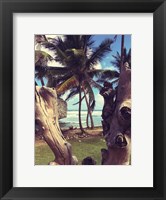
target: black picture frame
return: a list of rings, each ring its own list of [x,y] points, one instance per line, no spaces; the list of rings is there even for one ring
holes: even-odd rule
[[[39,199],[88,199],[110,199],[115,200],[125,199],[166,200],[166,138],[165,134],[166,126],[164,123],[166,110],[166,59],[164,55],[166,54],[166,2],[163,0],[91,0],[79,0],[47,0],[0,0],[0,195],[1,199],[28,199],[32,200]],[[13,28],[12,13],[50,13],[53,12],[69,12],[104,13],[136,13],[153,13],[154,21],[154,82],[154,136],[154,187],[150,188],[84,188],[14,188],[13,185],[13,107],[13,46]]]

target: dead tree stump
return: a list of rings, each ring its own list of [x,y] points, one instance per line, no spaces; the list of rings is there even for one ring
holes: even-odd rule
[[[72,156],[71,144],[67,142],[62,134],[61,130],[59,126],[58,117],[57,97],[56,92],[54,89],[46,87],[41,87],[35,86],[35,131],[36,131],[41,134],[48,145],[54,154],[55,158],[53,162],[49,163],[52,165],[68,165],[77,164],[77,160],[75,156]]]
[[[131,70],[128,65],[128,63],[125,63],[122,68],[120,74],[118,87],[116,93],[111,87],[104,87],[100,93],[104,98],[104,105],[102,114],[103,122],[102,120],[103,128],[103,134],[105,138],[108,149],[101,149],[102,159],[102,165],[127,165],[130,163],[131,151]]]

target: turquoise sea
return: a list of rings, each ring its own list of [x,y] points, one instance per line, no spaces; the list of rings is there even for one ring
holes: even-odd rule
[[[67,111],[67,117],[59,120],[60,125],[61,127],[65,127],[66,128],[71,126],[79,128],[77,127],[79,127],[78,112],[79,111]],[[92,115],[93,117],[94,125],[97,126],[101,126],[101,122],[102,118],[101,117],[102,112],[101,110],[99,111],[93,111]],[[87,111],[82,111],[81,114],[82,123],[83,127],[86,127],[86,123]]]

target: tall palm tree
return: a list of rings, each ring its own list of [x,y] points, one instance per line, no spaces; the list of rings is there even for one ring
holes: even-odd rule
[[[79,94],[79,123],[81,131],[84,131],[81,122],[81,113],[82,91],[84,94],[84,96],[91,94],[89,89],[93,86],[94,87],[102,87],[94,81],[92,77],[97,74],[102,73],[102,70],[96,70],[95,65],[100,61],[101,61],[106,54],[111,51],[110,47],[114,40],[108,39],[104,40],[97,48],[93,48],[94,42],[91,35],[67,35],[63,37],[63,39],[59,37],[51,39],[42,43],[47,49],[54,51],[55,55],[55,60],[63,65],[63,71],[59,80],[58,79],[57,93],[62,94],[67,90],[72,88],[77,87]],[[91,99],[87,106],[88,108],[88,113],[91,110],[90,105],[94,104],[94,99]],[[89,98],[90,100],[90,95]]]

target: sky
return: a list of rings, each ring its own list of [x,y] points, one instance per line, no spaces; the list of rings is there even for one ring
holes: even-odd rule
[[[113,55],[116,55],[117,52],[121,53],[121,35],[117,35],[116,41],[111,45],[111,52],[106,54],[106,55],[102,60],[102,61],[98,63],[95,67],[98,69],[113,69],[114,67],[111,63],[112,60],[113,62]],[[93,89],[95,96],[96,103],[95,110],[102,110],[104,102],[103,97],[100,95],[98,90],[97,89]],[[114,39],[115,35],[94,35],[93,40],[95,41],[94,46],[94,47],[98,47],[103,40],[107,38]],[[78,102],[78,96],[75,96],[74,98],[68,101],[67,100],[68,110],[78,110],[78,103],[77,105],[73,105],[73,104]],[[131,47],[131,35],[125,35],[124,40],[124,45],[127,50],[128,51]],[[59,63],[55,62],[53,62],[51,63],[48,64],[52,66],[57,66],[62,67]],[[83,102],[82,105],[82,110],[87,110],[87,107],[85,102]],[[53,56],[54,54],[46,49],[42,48],[41,50],[45,51],[51,55]],[[69,93],[70,92],[66,92],[62,97],[64,99],[66,98]],[[55,37],[55,35],[45,35],[48,37]],[[36,46],[35,48],[37,49],[40,48]],[[39,81],[38,80],[38,84],[41,85]]]

